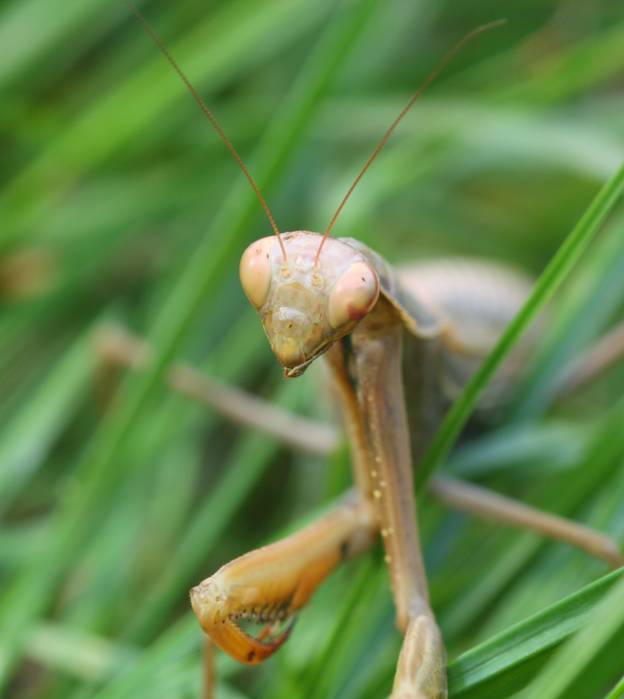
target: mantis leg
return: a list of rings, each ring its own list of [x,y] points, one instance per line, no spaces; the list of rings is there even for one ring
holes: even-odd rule
[[[559,384],[557,398],[560,399],[569,395],[605,372],[621,360],[624,355],[624,322],[620,322],[607,333],[596,341],[578,359],[574,360],[565,368]]]
[[[238,423],[270,434],[289,446],[312,453],[326,455],[332,452],[338,445],[339,435],[331,425],[298,416],[238,388],[222,383],[199,369],[187,363],[175,363],[168,371],[166,379],[171,389],[190,400],[216,410],[219,414]],[[126,367],[139,369],[149,364],[152,356],[151,347],[142,339],[120,325],[109,323],[98,329],[94,337],[95,348],[104,365]]]
[[[299,416],[271,404],[240,389],[218,382],[193,366],[186,364],[175,364],[167,377],[172,390],[202,404],[239,423],[262,431],[296,449],[319,455],[328,455],[339,445],[339,432],[330,424]],[[429,491],[437,499],[452,508],[491,521],[532,531],[553,539],[566,542],[617,567],[624,563],[618,544],[611,538],[598,531],[565,518],[534,508],[485,488],[445,476],[436,476],[429,482]],[[335,346],[325,355],[334,376],[332,385],[337,401],[341,405],[345,426],[353,452],[355,483],[370,496],[370,487],[359,408],[344,362],[342,348]],[[149,349],[146,343],[121,326],[107,325],[99,330],[96,340],[97,351],[107,363],[129,367],[139,367],[149,360]],[[598,355],[611,361],[615,344],[624,346],[624,331],[619,326],[585,356],[584,366],[596,368]],[[589,371],[580,371],[585,377]]]
[[[246,554],[225,565],[210,577],[191,590],[191,603],[203,629],[216,645],[240,662],[248,664],[257,664],[268,658],[287,640],[292,624],[278,631],[279,622],[286,622],[305,605],[321,582],[342,562],[368,549],[374,540],[376,533],[376,524],[370,504],[355,493],[349,493],[326,514],[298,532],[279,541]],[[264,627],[256,637],[242,629],[240,622],[260,622]]]
[[[378,305],[379,309],[363,320],[351,337],[352,360],[349,365],[350,377],[355,391],[358,429],[348,428],[356,456],[356,475],[374,506],[386,554],[396,608],[398,629],[405,635],[395,677],[392,699],[443,699],[447,696],[446,681],[446,656],[440,632],[429,604],[426,578],[421,553],[415,507],[410,440],[403,389],[402,354],[402,327],[386,307]],[[367,478],[357,472],[367,466]]]
[[[581,524],[526,505],[516,500],[503,496],[485,488],[450,478],[432,478],[429,486],[430,492],[449,507],[475,515],[488,520],[532,531],[550,538],[568,543],[583,550],[591,555],[606,561],[614,568],[624,565],[624,559],[617,543],[607,535]]]

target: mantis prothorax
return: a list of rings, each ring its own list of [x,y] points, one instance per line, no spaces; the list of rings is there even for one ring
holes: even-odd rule
[[[351,193],[419,95],[469,40],[500,22],[477,28],[458,43],[421,86],[388,129],[345,195],[323,235],[306,231],[281,233],[258,187],[209,109],[130,0],[129,5],[186,85],[242,169],[263,206],[275,234],[252,243],[241,257],[240,276],[245,293],[260,315],[269,342],[287,377],[297,377],[322,354],[329,368],[332,390],[339,404],[351,449],[355,488],[322,517],[296,534],[233,560],[191,590],[191,603],[203,629],[217,645],[242,663],[255,664],[264,661],[287,640],[291,626],[279,631],[278,622],[287,620],[306,604],[318,586],[339,563],[364,551],[381,535],[390,572],[398,628],[404,637],[392,692],[392,699],[440,699],[447,696],[444,645],[430,605],[418,533],[412,471],[453,395],[464,385],[519,308],[530,286],[527,280],[498,266],[455,261],[410,267],[397,271],[368,247],[350,238],[330,239],[330,233]],[[513,379],[518,363],[511,358],[485,398],[494,402]],[[266,625],[257,638],[250,636],[238,623],[247,617]]]

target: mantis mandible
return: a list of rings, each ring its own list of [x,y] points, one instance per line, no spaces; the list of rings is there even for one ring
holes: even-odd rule
[[[319,585],[340,563],[370,548],[379,534],[383,541],[396,609],[396,624],[403,637],[391,699],[441,699],[447,696],[444,643],[429,602],[419,538],[414,497],[413,470],[440,421],[444,409],[473,373],[522,303],[530,282],[506,269],[484,263],[450,262],[422,264],[395,270],[373,250],[351,238],[331,239],[330,233],[353,190],[417,98],[468,40],[499,22],[477,28],[458,43],[420,87],[383,136],[344,197],[323,234],[304,231],[281,233],[258,187],[209,109],[130,0],[135,14],[177,72],[238,163],[256,193],[275,233],[248,246],[240,262],[240,277],[245,294],[259,314],[272,349],[288,378],[298,376],[323,354],[351,448],[355,488],[318,520],[290,537],[235,559],[191,590],[191,603],[203,629],[218,646],[242,663],[256,664],[268,659],[288,638],[292,624],[280,625],[303,608]],[[611,543],[600,535],[561,521],[547,533],[561,537],[613,562],[621,559]],[[485,398],[496,403],[500,392],[512,383],[518,364],[512,356]],[[252,619],[265,625],[257,638],[241,629],[240,619]],[[475,500],[465,508],[487,512],[486,500],[473,493]]]

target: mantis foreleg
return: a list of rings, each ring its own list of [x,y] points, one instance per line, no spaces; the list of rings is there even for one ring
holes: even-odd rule
[[[246,554],[225,565],[191,591],[191,601],[202,627],[215,643],[234,658],[246,664],[260,663],[274,653],[288,637],[290,625],[274,639],[269,636],[268,630],[278,622],[287,620],[306,604],[320,583],[342,562],[368,549],[374,540],[376,532],[376,524],[370,504],[356,493],[350,493],[323,516],[295,534]],[[264,623],[265,627],[258,637],[254,637],[241,628],[240,621]]]
[[[364,448],[367,452],[372,495],[389,566],[397,614],[397,625],[404,634],[404,642],[395,677],[392,699],[442,699],[447,696],[445,668],[445,652],[440,633],[429,605],[426,579],[422,558],[413,495],[412,460],[403,386],[402,359],[402,327],[387,304],[379,304],[377,309],[366,318],[352,335],[353,366],[352,370],[364,432]]]

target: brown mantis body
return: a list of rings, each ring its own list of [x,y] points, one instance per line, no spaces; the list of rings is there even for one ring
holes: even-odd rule
[[[255,664],[264,661],[288,639],[291,625],[280,631],[278,625],[303,608],[320,583],[342,562],[368,549],[379,534],[383,542],[396,608],[397,626],[404,638],[391,699],[441,699],[447,696],[444,645],[429,602],[417,524],[412,471],[440,421],[444,408],[470,377],[519,308],[529,288],[528,282],[512,272],[480,263],[450,262],[416,266],[397,272],[371,249],[352,239],[326,238],[355,186],[420,93],[468,40],[491,24],[469,34],[451,51],[394,121],[345,196],[324,235],[302,231],[281,235],[257,186],[216,121],[163,46],[131,4],[140,20],[166,55],[241,166],[263,205],[276,235],[252,243],[242,257],[240,271],[244,291],[259,313],[269,341],[288,378],[300,375],[314,359],[324,355],[351,449],[355,487],[326,514],[297,534],[233,560],[191,591],[192,606],[203,628],[216,644],[242,663]],[[595,533],[580,532],[560,521],[548,531],[615,562],[622,560],[609,541]],[[517,364],[512,356],[483,399],[492,405],[512,382]],[[455,489],[455,495],[475,501],[467,508],[492,513],[497,506],[478,494]],[[247,634],[240,625],[246,619],[265,625],[257,637]]]
[[[472,288],[464,283],[455,299],[434,283],[442,271],[431,266],[406,271],[402,277],[374,252],[353,240],[328,240],[316,264],[315,257],[321,238],[316,233],[298,232],[284,235],[285,261],[276,238],[264,238],[248,248],[241,263],[241,278],[248,297],[258,309],[273,350],[289,376],[298,376],[319,353],[324,352],[352,448],[356,491],[322,519],[295,536],[233,561],[192,591],[193,606],[206,632],[225,650],[242,662],[259,663],[283,643],[289,631],[272,641],[252,639],[236,626],[236,618],[252,616],[270,624],[278,613],[291,614],[303,607],[318,584],[339,562],[367,548],[378,531],[383,539],[397,611],[397,626],[406,637],[395,681],[394,697],[445,697],[444,648],[429,604],[423,563],[421,558],[413,495],[412,466],[436,427],[443,405],[441,397],[453,379],[461,385],[487,345],[478,333],[480,347],[471,346],[463,336],[470,335],[471,310],[482,326],[489,322],[492,341],[516,311],[526,287],[515,275],[491,267],[488,280],[484,268],[455,266],[455,274],[481,280]],[[452,320],[453,302],[463,305],[466,333]],[[491,285],[490,309],[479,305],[478,294]],[[455,361],[462,376],[451,377],[448,362]],[[412,410],[406,409],[406,394]]]

